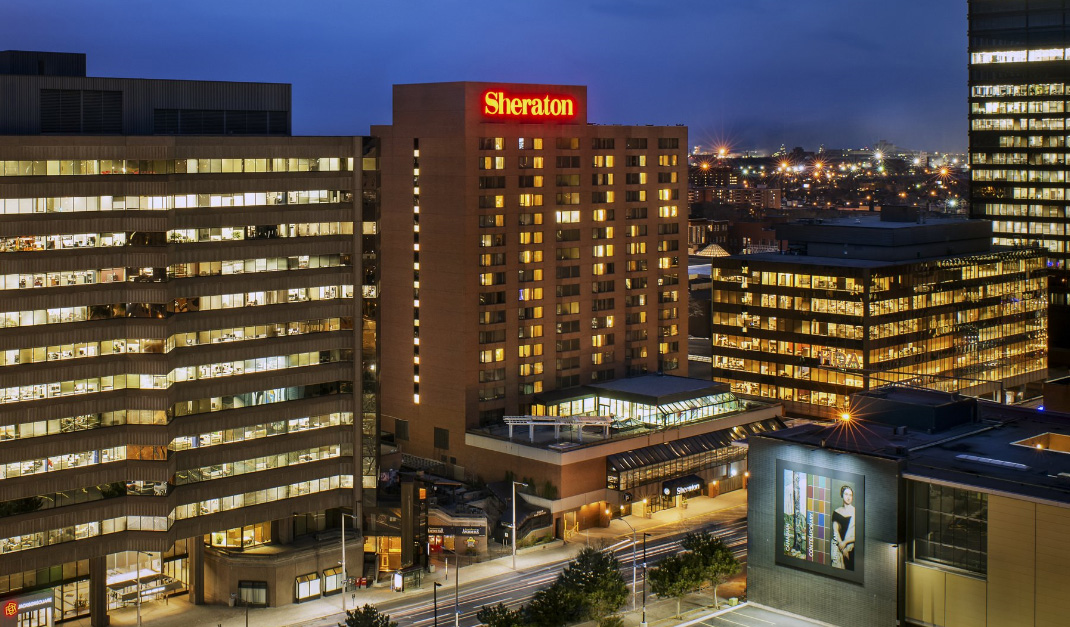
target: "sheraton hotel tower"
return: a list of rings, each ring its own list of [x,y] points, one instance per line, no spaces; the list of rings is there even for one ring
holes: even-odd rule
[[[590,125],[584,87],[458,83],[395,86],[393,123],[362,137],[292,137],[289,85],[87,77],[84,54],[0,51],[0,356],[0,596],[27,626],[88,616],[93,626],[107,625],[109,610],[163,595],[185,594],[192,603],[286,604],[342,590],[343,524],[349,577],[361,578],[414,549],[413,523],[383,489],[387,463],[380,456],[380,432],[390,433],[408,461],[433,463],[456,477],[501,479],[468,443],[467,431],[502,423],[503,416],[533,414],[541,394],[655,372],[686,375],[687,292],[679,271],[684,243],[686,127]],[[410,482],[399,498],[420,501]]]

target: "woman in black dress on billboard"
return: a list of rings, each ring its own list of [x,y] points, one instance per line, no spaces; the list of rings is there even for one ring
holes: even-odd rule
[[[832,518],[833,524],[833,544],[831,548],[833,568],[854,571],[855,525],[856,512],[853,503],[853,489],[847,485],[843,485],[840,492],[843,505],[835,510]]]

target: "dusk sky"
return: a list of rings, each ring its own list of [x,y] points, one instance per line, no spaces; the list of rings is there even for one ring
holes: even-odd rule
[[[367,133],[369,125],[390,122],[390,85],[400,83],[469,80],[588,84],[590,121],[599,123],[687,124],[692,145],[726,143],[734,149],[808,148],[872,146],[879,138],[913,149],[953,151],[966,150],[966,2],[847,0],[541,0],[328,0],[228,0],[168,2],[121,0],[3,0],[0,10],[0,49],[87,52],[89,75],[293,83],[293,134],[351,135]]]

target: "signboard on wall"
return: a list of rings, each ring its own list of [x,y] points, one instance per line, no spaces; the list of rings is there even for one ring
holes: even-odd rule
[[[19,617],[34,614],[36,619],[43,619],[48,622],[42,623],[33,622],[33,624],[51,625],[55,594],[53,589],[49,588],[38,592],[7,598],[0,600],[0,627],[14,627],[19,625]]]
[[[776,460],[777,532],[776,563],[859,583],[863,583],[865,498],[864,476],[810,465]]]

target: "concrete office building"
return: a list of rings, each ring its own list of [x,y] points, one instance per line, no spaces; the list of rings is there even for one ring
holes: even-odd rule
[[[687,293],[681,260],[686,254],[686,127],[589,125],[586,88],[573,86],[464,83],[394,86],[393,124],[371,129],[382,140],[382,238],[384,283],[382,341],[387,348],[382,361],[384,430],[393,431],[404,453],[457,474],[499,480],[508,467],[478,465],[464,434],[471,428],[500,422],[503,416],[529,414],[538,393],[657,371],[686,375]]]
[[[971,181],[970,196],[972,216],[992,220],[996,244],[1039,241],[1049,252],[1049,266],[1055,271],[1049,284],[1052,321],[1051,345],[1060,361],[1065,361],[1070,342],[1070,304],[1068,300],[1070,269],[1070,233],[1066,229],[1070,171],[1067,164],[1066,99],[1067,82],[1070,78],[1070,37],[1064,25],[1065,2],[969,0],[969,132]]]
[[[1068,574],[1064,564],[1070,549],[1070,497],[1065,478],[1070,472],[1068,415],[1002,405],[935,391],[891,387],[855,394],[849,419],[830,426],[817,424],[753,435],[749,438],[751,477],[749,495],[748,600],[835,625],[912,626],[1052,626],[1066,624],[1064,602]]]
[[[188,590],[192,602],[226,603],[236,593],[240,603],[282,605],[339,589],[339,540],[316,543],[311,534],[340,526],[342,511],[362,516],[362,503],[374,503],[376,482],[376,305],[377,160],[375,140],[349,137],[289,137],[289,85],[86,78],[84,55],[0,52],[0,92],[7,94],[0,111],[0,199],[0,544],[0,597],[53,590],[56,620],[90,615],[92,625],[105,625],[110,608]],[[350,572],[360,575],[362,542],[358,531],[351,537]]]
[[[832,418],[849,409],[849,396],[854,392],[893,383],[987,396],[1006,401],[1019,400],[1026,384],[1046,377],[1047,318],[1045,252],[1039,247],[992,247],[989,222],[928,218],[913,208],[887,206],[880,216],[807,221],[777,226],[777,239],[788,241],[788,254],[754,254],[711,259],[713,379],[731,384],[733,392],[781,400],[788,411]]]

